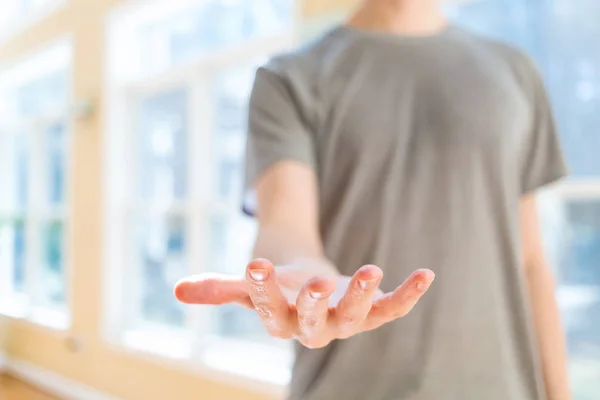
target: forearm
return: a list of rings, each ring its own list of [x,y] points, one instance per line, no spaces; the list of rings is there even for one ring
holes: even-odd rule
[[[337,270],[333,264],[325,256],[320,238],[315,233],[307,231],[305,232],[289,225],[282,223],[276,224],[261,224],[254,247],[253,256],[256,258],[265,258],[277,265],[293,266],[306,271],[310,275],[322,275],[337,274]]]
[[[534,322],[536,330],[547,394],[549,400],[571,400],[566,364],[567,360],[565,339],[560,319],[556,300],[554,279],[548,268],[541,263],[536,266],[531,266],[527,271],[527,278],[532,307]]]

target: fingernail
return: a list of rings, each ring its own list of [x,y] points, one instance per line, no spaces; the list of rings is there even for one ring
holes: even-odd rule
[[[323,292],[312,290],[308,292],[312,299],[320,299],[326,296],[327,295],[327,291]]]
[[[375,284],[379,278],[372,278],[374,279],[364,280],[358,280],[359,285],[361,288],[361,289],[365,290]]]
[[[419,282],[417,285],[417,290],[421,292],[422,292],[426,291],[429,286],[430,286],[431,282]]]
[[[266,280],[269,275],[269,271],[268,270],[258,269],[249,269],[249,274],[253,280],[258,281],[262,281]]]

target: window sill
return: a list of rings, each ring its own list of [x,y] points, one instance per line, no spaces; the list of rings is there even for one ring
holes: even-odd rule
[[[120,339],[110,341],[115,350],[124,352],[186,372],[192,372],[211,379],[259,393],[277,397],[285,397],[287,384],[290,380],[293,355],[291,350],[274,346],[246,341],[213,336],[195,345],[191,334],[179,331],[152,332],[134,329],[123,334]]]
[[[175,360],[184,360],[189,358],[192,353],[192,336],[184,331],[174,330],[151,331],[141,330],[130,330],[125,332],[122,336],[120,341],[122,345],[135,351],[150,353],[156,356],[163,357]]]
[[[205,343],[202,360],[206,365],[215,370],[234,374],[279,387],[286,387],[290,381],[293,356],[291,349],[285,349],[263,344],[219,337],[212,337]]]

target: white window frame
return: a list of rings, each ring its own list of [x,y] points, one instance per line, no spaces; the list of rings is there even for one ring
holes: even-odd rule
[[[104,287],[104,338],[115,346],[143,353],[144,357],[172,358],[184,363],[187,367],[220,379],[225,376],[244,386],[248,386],[280,396],[290,379],[292,355],[287,343],[279,347],[208,335],[212,309],[207,307],[189,308],[186,312],[186,325],[184,330],[159,327],[151,330],[128,330],[124,322],[130,320],[132,310],[141,309],[123,297],[125,281],[129,285],[134,282],[127,267],[125,243],[126,225],[134,210],[139,210],[138,205],[129,202],[132,196],[126,193],[133,185],[135,171],[125,162],[133,153],[135,136],[134,105],[137,99],[183,86],[189,90],[188,113],[188,143],[189,148],[187,178],[188,188],[186,201],[173,207],[168,211],[186,215],[186,255],[189,275],[207,272],[204,268],[207,252],[206,239],[209,217],[215,213],[224,215],[241,212],[240,205],[225,204],[214,202],[210,156],[213,113],[212,78],[220,71],[241,67],[294,47],[300,39],[294,25],[289,32],[270,37],[255,39],[208,54],[150,77],[144,76],[137,80],[125,79],[116,72],[109,72],[105,92],[107,111],[104,149],[105,159],[104,182],[105,186],[104,255],[105,274]],[[111,20],[117,22],[123,14],[131,14],[143,20],[156,13],[159,8],[151,12],[137,12],[133,4],[127,4],[110,18],[107,33],[107,52],[119,58],[116,40],[127,40],[122,29],[110,29]],[[296,19],[300,16],[301,2],[297,2]],[[253,354],[261,354],[262,368]],[[185,0],[182,4],[198,4],[193,0]],[[107,69],[112,69],[109,59]],[[123,312],[124,304],[129,310]]]
[[[576,178],[569,178],[552,186],[538,194],[539,206],[539,212],[542,218],[542,223],[552,223],[552,221],[544,221],[544,207],[552,207],[561,206],[570,201],[577,200],[588,200],[600,202],[600,178],[590,178],[586,179]],[[573,294],[577,292],[578,301],[596,301],[595,295],[591,294],[584,288],[578,288],[568,287],[564,285],[558,279],[557,284],[557,300],[562,312],[568,312],[568,308],[573,304]],[[551,263],[551,266],[557,274],[558,265]],[[546,246],[547,252],[552,250],[552,246]]]
[[[24,286],[22,294],[15,292],[12,287],[13,277],[12,269],[0,264],[0,314],[42,325],[58,330],[70,329],[71,321],[70,261],[68,249],[70,226],[71,183],[72,179],[71,154],[72,130],[69,104],[64,108],[56,108],[43,115],[0,122],[0,135],[17,135],[13,132],[25,132],[27,148],[27,193],[28,203],[22,213],[0,208],[0,218],[10,218],[21,216],[25,218],[25,243]],[[68,76],[72,76],[72,46],[70,38],[61,38],[5,68],[2,72],[3,77],[0,83],[0,96],[9,93],[11,89],[44,76],[55,71],[65,71]],[[41,305],[43,279],[37,279],[41,275],[42,261],[42,229],[45,223],[59,221],[63,225],[61,254],[65,289],[65,304],[59,308]],[[47,148],[44,140],[47,129],[57,123],[64,123],[67,146],[65,165],[65,189],[63,206],[58,208],[50,208],[42,202],[46,198],[45,191],[48,187],[46,178],[42,176]]]
[[[600,203],[600,176],[586,179],[576,178],[569,178],[540,192],[538,196],[539,212],[541,216],[542,227],[552,231],[557,231],[566,228],[563,212],[563,208],[569,201],[590,201]],[[600,301],[600,295],[597,284],[587,285],[583,281],[576,284],[566,284],[561,281],[558,271],[559,264],[552,261],[549,265],[555,269],[557,303],[561,314],[563,327],[567,335],[581,323],[582,318],[586,318],[584,310]],[[585,364],[580,364],[581,360],[577,357],[573,357],[569,351],[568,363],[569,370],[574,386],[582,382],[574,380],[582,379],[589,383],[589,375],[581,370]],[[547,241],[546,250],[551,261],[556,255],[551,253],[555,250],[555,243]],[[549,215],[558,219],[545,219]],[[583,360],[583,363],[594,362],[590,360]],[[549,214],[545,213],[546,209],[552,210]],[[573,386],[573,391],[577,391],[577,387]],[[552,214],[558,210],[559,214]],[[561,240],[560,236],[557,240]]]

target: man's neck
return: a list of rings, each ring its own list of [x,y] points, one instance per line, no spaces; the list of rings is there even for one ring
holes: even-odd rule
[[[447,24],[441,7],[438,0],[364,0],[358,8],[350,17],[346,23],[350,26],[367,30],[386,32],[394,34],[405,35],[424,36],[434,34],[442,30]]]

